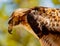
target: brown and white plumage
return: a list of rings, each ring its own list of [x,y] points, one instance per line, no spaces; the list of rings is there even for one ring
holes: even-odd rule
[[[35,8],[25,9],[21,9],[23,10],[19,9],[13,12],[12,17],[11,15],[10,19],[8,23],[9,25],[8,30],[10,34],[11,32],[13,27],[17,25],[23,25],[23,27],[24,27],[28,30],[32,30],[28,32],[30,32],[34,35],[38,38],[42,46],[60,46],[60,9],[53,8],[41,7],[33,7]],[[33,32],[34,33],[32,33],[32,32]]]

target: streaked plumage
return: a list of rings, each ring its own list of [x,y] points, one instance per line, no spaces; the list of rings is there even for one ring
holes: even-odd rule
[[[8,30],[10,34],[11,32],[13,27],[17,25],[23,25],[25,27],[27,27],[25,28],[31,30],[35,33],[33,33],[30,31],[33,35],[37,35],[38,38],[41,43],[42,46],[60,46],[60,9],[53,8],[41,7],[33,7],[35,8],[25,9],[17,9],[17,10],[13,12],[12,17],[11,15],[10,19],[8,23],[9,25]]]

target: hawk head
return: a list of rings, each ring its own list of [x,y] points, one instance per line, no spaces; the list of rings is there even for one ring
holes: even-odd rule
[[[41,32],[40,29],[38,28],[38,23],[36,21],[34,17],[33,14],[35,11],[34,11],[35,9],[38,10],[37,6],[34,10],[32,7],[31,9],[25,9],[24,7],[23,9],[18,9],[13,12],[12,15],[10,16],[9,21],[8,23],[9,25],[8,25],[8,31],[10,34],[12,34],[12,30],[14,26],[20,25],[20,26],[22,26],[27,29],[27,31],[35,35],[38,38],[36,34],[38,34],[39,35],[40,33],[39,32]],[[39,30],[38,32],[37,30]],[[33,11],[32,10],[33,10]],[[31,12],[32,11],[32,12]],[[34,30],[34,31],[33,31]]]

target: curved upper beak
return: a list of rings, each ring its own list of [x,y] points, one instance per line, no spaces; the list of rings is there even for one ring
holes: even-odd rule
[[[12,24],[9,24],[8,29],[8,31],[11,35],[12,33],[12,28],[13,28]]]

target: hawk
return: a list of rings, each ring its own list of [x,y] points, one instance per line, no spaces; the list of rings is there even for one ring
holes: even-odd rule
[[[28,8],[24,9],[25,8],[21,9],[18,9],[13,12],[9,20],[8,25],[9,23],[8,30],[8,31],[11,35],[12,29],[13,27],[17,25],[21,25],[27,29],[28,31],[29,29],[29,32],[36,36],[39,40],[41,44],[41,46],[60,46],[60,9],[54,8],[44,7],[40,6],[40,7],[29,8],[28,10]],[[32,31],[31,32],[31,30],[32,30]]]

